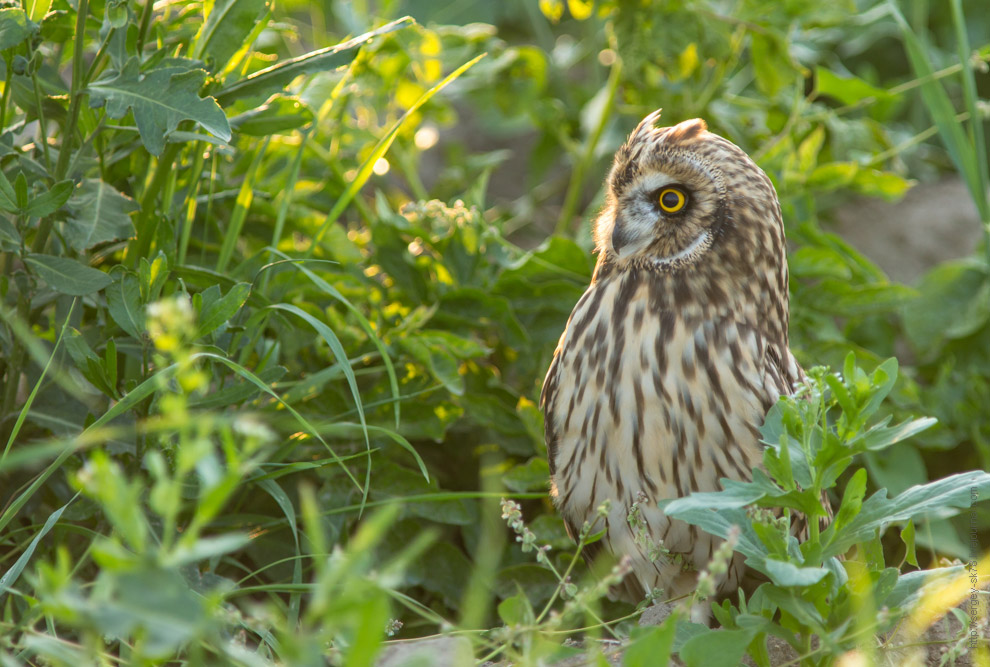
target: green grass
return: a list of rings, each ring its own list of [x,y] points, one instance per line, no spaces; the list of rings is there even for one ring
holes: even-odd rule
[[[657,664],[674,651],[689,665],[737,664],[743,653],[767,666],[769,637],[788,643],[801,665],[829,665],[852,651],[879,662],[896,641],[920,648],[926,626],[968,596],[969,572],[988,573],[990,470],[990,210],[985,123],[989,19],[964,2],[847,4],[694,1],[664,9],[614,0],[433,4],[224,0],[167,4],[55,0],[0,8],[0,475],[0,660],[7,664],[373,664],[388,641],[439,636],[467,638],[475,662],[505,660],[535,666],[582,653],[592,664],[617,639],[628,666]],[[812,377],[802,400],[782,399],[764,424],[765,459],[756,481],[667,503],[664,511],[724,538],[769,580],[755,594],[716,606],[717,630],[691,623],[685,610],[706,600],[704,585],[657,628],[636,627],[642,608],[609,601],[606,589],[624,573],[622,562],[586,567],[579,552],[601,533],[588,524],[574,545],[549,502],[539,389],[558,336],[592,273],[589,230],[611,154],[639,119],[660,105],[669,123],[697,116],[759,160],[779,191],[791,248],[792,346]],[[893,283],[867,257],[828,230],[832,210],[855,195],[897,199],[916,181],[950,173],[966,182],[986,231],[975,255],[936,266],[913,287]],[[787,538],[788,512],[818,513],[821,492],[831,496],[837,519],[800,545]],[[947,642],[948,656],[990,661],[961,635]],[[727,551],[707,567],[716,574]]]

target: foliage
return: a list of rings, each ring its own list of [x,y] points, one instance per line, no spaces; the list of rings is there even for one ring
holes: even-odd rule
[[[958,514],[987,493],[990,459],[990,291],[989,243],[975,256],[937,266],[914,287],[896,284],[825,225],[830,210],[853,194],[897,199],[917,179],[955,169],[968,185],[984,223],[990,224],[984,121],[987,61],[987,17],[955,0],[926,14],[889,3],[738,3],[547,0],[536,3],[366,3],[241,0],[155,4],[124,0],[55,0],[0,6],[0,447],[0,659],[7,663],[373,664],[387,639],[456,632],[470,636],[476,659],[551,660],[585,652],[595,660],[601,635],[621,641],[627,665],[650,664],[675,650],[691,665],[750,656],[765,665],[767,636],[784,638],[807,664],[823,664],[851,649],[872,653],[871,639],[904,613],[914,626],[946,606],[926,607],[921,585],[943,557],[976,560],[969,537],[989,524],[984,504]],[[624,563],[591,572],[578,557],[600,528],[587,525],[576,549],[550,507],[538,395],[558,335],[592,273],[588,231],[609,157],[635,122],[660,103],[667,121],[699,116],[754,156],[778,187],[791,241],[792,342],[802,363],[842,366],[842,376],[816,370],[802,398],[782,400],[764,425],[766,471],[717,493],[673,501],[665,510],[724,537],[769,581],[754,595],[716,607],[720,631],[693,625],[681,610],[656,629],[634,627],[639,611],[605,598]],[[799,545],[788,533],[789,517],[821,515],[820,493],[832,494],[837,520]],[[524,549],[516,547],[498,516],[501,508]],[[584,638],[584,649],[561,643],[568,634]]]

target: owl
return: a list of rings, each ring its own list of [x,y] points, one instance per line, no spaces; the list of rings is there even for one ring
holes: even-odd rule
[[[631,570],[619,588],[621,596],[635,603],[659,588],[665,600],[688,596],[721,541],[684,522],[669,519],[656,504],[659,500],[720,489],[719,478],[749,479],[762,457],[758,428],[780,395],[792,393],[804,375],[788,346],[788,277],[784,231],[778,199],[769,178],[739,147],[708,130],[703,119],[688,120],[671,127],[657,127],[659,110],[645,117],[617,152],[606,184],[607,200],[593,227],[598,258],[591,283],[572,311],[545,380],[541,397],[551,477],[551,495],[573,539],[585,522],[596,522],[596,509],[609,499],[611,509],[594,530],[605,529],[603,539],[590,545],[589,561],[601,547],[630,559]],[[719,595],[734,595],[746,571],[738,553],[717,585]],[[659,557],[636,538],[637,527],[626,519],[635,501],[640,513],[638,529],[663,546]]]

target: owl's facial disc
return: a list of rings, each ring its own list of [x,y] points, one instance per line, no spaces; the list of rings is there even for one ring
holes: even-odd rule
[[[709,248],[713,239],[710,230],[699,224],[695,209],[695,193],[679,179],[662,172],[652,172],[641,176],[619,195],[609,238],[613,252],[621,260],[628,260],[638,255],[644,254],[658,266],[677,264],[692,261]]]

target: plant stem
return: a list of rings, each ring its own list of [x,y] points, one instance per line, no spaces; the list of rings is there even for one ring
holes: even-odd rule
[[[155,199],[168,181],[173,171],[173,164],[183,144],[169,143],[159,158],[151,180],[144,192],[140,204],[140,214],[136,222],[136,238],[128,247],[126,255],[128,264],[132,267],[136,267],[140,258],[148,255],[156,225],[152,224],[156,209],[155,204]]]
[[[615,99],[622,69],[621,60],[617,58],[612,67],[607,84],[605,104],[597,124],[584,146],[584,151],[574,169],[572,173],[562,210],[554,231],[558,235],[567,233],[572,226],[572,220],[575,215],[583,189],[585,176],[594,158],[594,153],[606,125],[611,116],[615,103]]]
[[[81,90],[84,86],[83,71],[83,62],[85,27],[86,18],[88,14],[88,0],[79,0],[76,21],[75,36],[72,65],[72,78],[70,86],[70,104],[67,123],[65,128],[53,177],[56,182],[64,178],[72,151],[73,138],[76,130],[80,108]],[[41,252],[46,245],[51,229],[53,217],[47,216],[41,219],[38,231],[31,246],[32,252]]]

